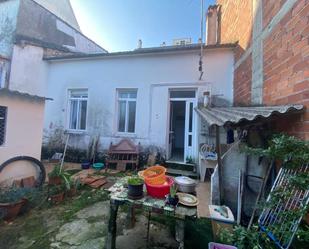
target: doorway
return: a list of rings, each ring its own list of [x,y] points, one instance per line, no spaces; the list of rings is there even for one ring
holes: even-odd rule
[[[184,161],[184,156],[185,134],[185,124],[186,102],[184,101],[171,101],[171,117],[170,122],[171,128],[170,126],[171,142],[171,154],[170,160],[175,161]]]
[[[195,141],[195,131],[194,127],[195,123],[195,117],[193,109],[196,104],[195,94],[195,90],[175,90],[170,92],[170,106],[169,129],[169,148],[168,152],[169,156],[169,160],[179,162],[185,163],[193,160],[194,149]]]

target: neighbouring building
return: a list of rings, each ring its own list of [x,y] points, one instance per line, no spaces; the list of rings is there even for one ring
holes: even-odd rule
[[[208,44],[214,44],[237,43],[234,54],[233,77],[233,107],[221,109],[215,108],[201,108],[200,115],[210,124],[216,126],[222,126],[226,129],[238,129],[241,140],[252,146],[264,146],[272,133],[281,132],[296,136],[302,139],[309,140],[309,21],[309,1],[299,0],[217,0],[217,4],[209,7],[207,15],[208,34],[207,39]],[[263,178],[267,177],[266,173],[270,162],[241,152],[239,144],[235,143],[222,158],[222,164],[219,175],[218,165],[212,177],[212,202],[218,202],[218,196],[223,196],[224,204],[230,206],[236,215],[238,209],[243,207],[243,215],[250,218]],[[276,176],[278,168],[272,166],[271,179]],[[238,191],[243,186],[243,198]],[[216,181],[221,177],[220,184]]]
[[[36,0],[2,0],[0,3],[0,165],[9,159],[18,156],[30,156],[40,160],[45,102],[47,94],[46,89],[47,70],[46,64],[43,60],[44,55],[56,55],[90,53],[105,53],[106,51],[81,33],[69,0],[46,1]],[[12,177],[24,177],[27,173],[27,168],[21,169],[17,172],[2,172],[0,182]]]
[[[219,26],[220,26],[217,43],[239,42],[235,52],[234,75],[234,105],[264,105],[303,104],[307,109],[304,114],[291,119],[282,120],[276,124],[276,129],[297,136],[302,139],[309,140],[309,27],[309,2],[305,0],[249,0],[217,0],[218,6],[214,7],[218,12]]]

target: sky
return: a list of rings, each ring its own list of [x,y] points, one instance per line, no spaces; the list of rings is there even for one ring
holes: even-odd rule
[[[91,39],[110,52],[132,50],[137,48],[138,40],[142,40],[143,47],[152,47],[159,46],[164,42],[168,45],[172,45],[173,39],[180,38],[192,38],[193,43],[197,43],[200,36],[200,13],[201,7],[200,0],[70,0],[82,32]],[[204,0],[204,9],[206,10],[210,4],[214,4],[215,0]]]

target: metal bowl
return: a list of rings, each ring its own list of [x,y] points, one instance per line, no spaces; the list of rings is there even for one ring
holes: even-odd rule
[[[178,191],[186,193],[194,193],[195,191],[196,185],[197,185],[196,181],[188,177],[184,176],[177,176],[179,177],[175,177],[175,182],[177,186],[178,190]]]

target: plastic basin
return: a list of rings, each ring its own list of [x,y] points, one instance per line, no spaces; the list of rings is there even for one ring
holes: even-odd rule
[[[104,164],[102,163],[95,163],[92,165],[94,169],[103,169],[104,168]]]
[[[166,181],[164,184],[160,185],[156,185],[150,184],[147,182],[145,182],[146,187],[147,191],[147,194],[152,197],[157,198],[165,198],[165,195],[169,194],[170,190],[170,186],[174,184],[174,180],[172,177],[166,176]]]

